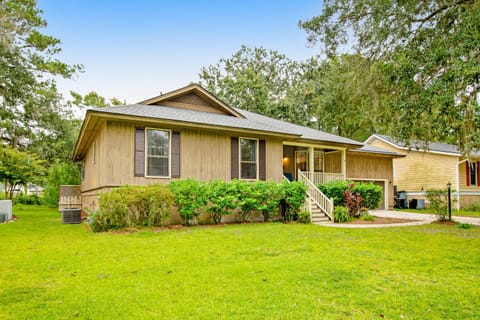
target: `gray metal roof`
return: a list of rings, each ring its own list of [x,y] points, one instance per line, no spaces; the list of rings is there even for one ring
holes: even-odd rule
[[[251,112],[235,108],[235,110],[245,116],[245,119],[232,116],[206,112],[190,110],[172,107],[155,105],[147,105],[133,104],[135,105],[118,106],[93,109],[96,112],[100,112],[114,114],[180,121],[194,123],[242,129],[263,131],[266,132],[297,136],[304,139],[352,145],[359,147],[364,145],[360,142],[318,130],[289,123],[264,116]]]
[[[372,135],[375,136],[388,142],[400,148],[409,148],[413,150],[423,150],[440,152],[445,153],[449,153],[455,155],[461,156],[463,154],[459,150],[457,146],[449,144],[443,143],[433,142],[429,142],[426,147],[425,144],[418,141],[413,141],[409,147],[406,143],[399,141],[395,140],[389,136],[377,134]]]

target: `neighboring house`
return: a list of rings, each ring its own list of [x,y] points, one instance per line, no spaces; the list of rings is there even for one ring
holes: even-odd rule
[[[392,159],[400,156],[394,152],[366,146],[359,142],[317,130],[292,124],[228,106],[199,85],[194,84],[132,105],[91,109],[87,111],[74,152],[74,160],[83,162],[82,186],[82,206],[85,211],[95,211],[98,207],[98,194],[126,184],[137,185],[156,183],[167,183],[173,180],[189,178],[205,181],[216,179],[273,180],[279,182],[286,177],[293,179],[310,179],[315,184],[336,179],[348,178],[364,181],[372,181],[381,185],[385,192],[382,208],[393,207]],[[321,195],[314,195],[318,201]],[[323,211],[332,210],[323,207]]]
[[[480,201],[480,165],[479,167],[480,153],[471,154],[471,159],[465,158],[456,146],[443,143],[428,143],[428,151],[415,145],[409,148],[403,143],[394,140],[390,137],[378,134],[374,134],[364,142],[369,145],[389,150],[406,156],[402,158],[393,159],[394,169],[394,184],[398,191],[407,191],[407,198],[424,198],[426,190],[435,189],[446,189],[449,182],[457,200],[456,205],[458,209],[476,201]]]

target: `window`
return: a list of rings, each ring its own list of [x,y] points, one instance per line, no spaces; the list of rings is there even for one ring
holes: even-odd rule
[[[477,182],[477,163],[475,162],[469,162],[468,165],[469,165],[470,175],[470,184],[475,186],[478,185]]]
[[[170,177],[170,161],[169,157],[170,153],[170,131],[166,130],[146,129],[146,147],[147,151],[146,158],[146,167],[147,169],[146,176],[155,177]]]
[[[257,179],[257,154],[258,140],[254,139],[250,139],[240,138],[240,179]]]

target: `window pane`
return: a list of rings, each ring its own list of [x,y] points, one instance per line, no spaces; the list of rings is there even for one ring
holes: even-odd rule
[[[168,158],[151,157],[147,157],[147,176],[167,176],[169,175],[168,168],[169,163]]]
[[[256,162],[256,146],[257,142],[256,140],[244,139],[240,139],[241,157],[241,161],[247,161]]]
[[[147,130],[148,155],[169,156],[169,131],[153,130]]]
[[[470,163],[470,181],[471,185],[477,185],[477,179],[476,174],[477,172],[476,163]]]
[[[169,155],[170,157],[169,142],[170,136],[169,131],[147,129],[147,176],[154,176],[169,177]]]
[[[257,174],[256,163],[241,163],[241,179],[255,179],[257,178]]]

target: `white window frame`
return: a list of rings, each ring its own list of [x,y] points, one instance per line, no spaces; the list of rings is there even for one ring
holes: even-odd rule
[[[172,141],[172,130],[168,129],[156,128],[150,127],[146,127],[144,131],[145,139],[144,137],[145,143],[144,149],[145,151],[145,157],[144,161],[145,175],[146,178],[171,178],[171,157],[172,151],[171,153]],[[168,164],[168,175],[166,176],[152,176],[148,175],[148,156],[149,158],[148,151],[148,130],[157,131],[161,131],[168,132],[169,138]]]
[[[240,180],[253,181],[258,181],[259,173],[259,139],[256,138],[240,137],[239,138],[238,146],[239,150],[238,157],[239,165],[238,163],[239,169],[239,178]],[[256,158],[255,162],[256,166],[256,175],[255,179],[250,179],[242,178],[242,162],[249,163],[253,163],[251,162],[242,161],[241,142],[242,139],[247,140],[252,140],[256,141]]]

